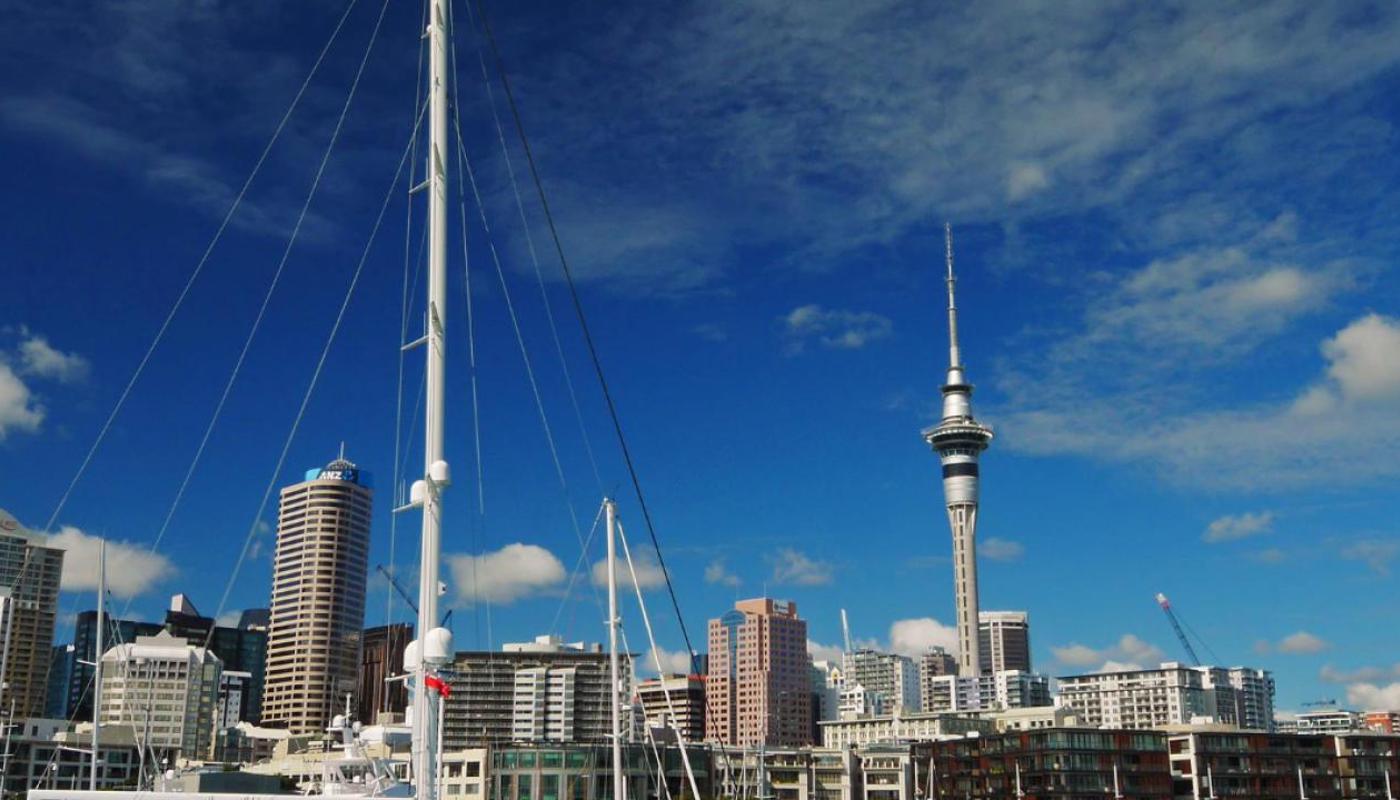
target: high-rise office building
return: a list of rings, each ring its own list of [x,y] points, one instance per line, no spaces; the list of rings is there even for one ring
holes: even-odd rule
[[[923,431],[924,441],[939,454],[946,506],[952,532],[956,627],[958,634],[959,673],[966,678],[981,675],[978,582],[975,538],[979,505],[980,455],[994,438],[991,429],[974,420],[971,403],[973,387],[966,379],[958,341],[951,231],[945,226],[950,357],[945,383],[942,388],[942,416],[939,424]]]
[[[368,628],[364,631],[360,675],[360,688],[357,695],[358,704],[357,720],[365,724],[374,724],[382,713],[401,714],[407,709],[408,691],[404,681],[389,682],[388,679],[403,674],[403,652],[413,638],[413,625],[405,623],[393,624]]]
[[[709,621],[709,668],[707,682],[707,740],[729,745],[790,747],[809,744],[812,736],[811,711],[811,682],[807,649],[807,624],[798,617],[795,603],[762,598],[736,602],[734,610]]]
[[[567,643],[554,636],[539,636],[534,642],[505,644],[502,651],[457,652],[447,678],[451,688],[444,711],[444,748],[448,751],[514,741],[546,741],[603,744],[610,740],[611,722],[609,655],[597,644]],[[623,655],[620,693],[624,702],[632,697],[633,680],[632,655]],[[634,709],[627,708],[622,727],[629,732],[635,729]]]
[[[270,613],[266,672],[261,725],[285,728],[295,734],[322,733],[334,715],[358,689],[369,547],[372,492],[369,474],[344,458],[343,447],[341,456],[323,468],[308,470],[303,481],[281,489]]]
[[[64,554],[62,550],[50,547],[44,535],[27,530],[9,513],[0,509],[0,588],[0,639],[3,643],[4,655],[0,662],[0,707],[8,712],[12,708],[15,717],[40,717],[45,709],[48,692],[47,676],[53,656],[52,649],[57,605]]]
[[[979,615],[979,645],[981,672],[986,674],[1013,670],[1031,672],[1030,630],[1027,611],[981,611]]]

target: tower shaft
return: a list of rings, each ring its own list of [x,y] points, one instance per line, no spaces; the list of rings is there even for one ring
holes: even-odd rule
[[[945,499],[953,542],[953,565],[959,675],[973,677],[980,675],[979,607],[976,532],[979,505],[980,455],[988,446],[993,436],[991,429],[977,422],[972,415],[971,398],[973,387],[966,381],[958,339],[951,229],[945,225],[948,302],[949,362],[945,383],[942,387],[943,403],[941,422],[923,432],[923,438],[940,457]]]

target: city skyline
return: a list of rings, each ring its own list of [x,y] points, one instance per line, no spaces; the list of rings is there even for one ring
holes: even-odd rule
[[[954,614],[946,529],[927,450],[910,433],[938,421],[943,220],[957,229],[967,361],[977,368],[979,417],[997,430],[979,524],[984,605],[1032,613],[1034,665],[1049,675],[1184,657],[1152,597],[1162,590],[1224,662],[1273,669],[1283,711],[1329,696],[1351,706],[1400,706],[1399,641],[1380,610],[1395,605],[1400,501],[1387,488],[1400,471],[1400,342],[1394,142],[1397,12],[1382,8],[1364,26],[1330,9],[1194,9],[1173,21],[1142,10],[1019,20],[987,7],[910,20],[891,10],[768,19],[707,9],[671,28],[638,4],[615,13],[677,47],[632,49],[595,25],[528,6],[499,12],[507,66],[521,72],[525,123],[541,130],[540,158],[637,461],[692,640],[699,648],[705,619],[741,596],[767,594],[799,602],[819,653],[841,641],[837,610],[849,608],[858,639],[907,652],[950,640]],[[36,8],[0,37],[17,69],[1,71],[0,158],[15,186],[7,202],[7,291],[0,292],[0,504],[31,529],[43,529],[239,183],[328,30],[332,8],[316,5],[279,14],[107,9],[73,20]],[[194,587],[211,612],[246,540],[250,557],[222,612],[267,605],[274,512],[255,512],[362,237],[361,224],[397,156],[364,144],[364,127],[392,129],[402,87],[371,78],[350,120],[357,131],[330,178],[229,404],[158,552],[148,555],[250,323],[286,232],[280,225],[334,116],[320,97],[219,251],[85,475],[50,526],[67,553],[61,620],[92,606],[95,536],[113,541],[115,607],[154,620],[169,593]],[[470,418],[455,415],[448,432],[454,478],[444,563],[464,649],[556,631],[569,639],[600,639],[589,583],[595,550],[565,598],[579,547],[493,273],[478,282],[486,511],[476,512]],[[389,486],[395,471],[395,381],[402,230],[391,227],[357,298],[286,464],[318,463],[342,439]],[[576,428],[489,123],[470,134],[515,301],[520,304],[569,491],[585,535],[597,497],[627,480],[556,278],[547,283],[600,474],[597,482]],[[392,526],[388,501],[374,509],[370,560],[411,572],[417,524]],[[367,602],[365,627],[409,620],[377,576]],[[839,71],[820,55],[868,26],[890,45],[844,51]],[[1315,602],[1319,584],[1367,601],[1344,615]],[[780,97],[798,124],[734,111]],[[642,514],[621,496],[634,554],[646,551]],[[208,88],[229,101],[198,120],[183,109]],[[597,70],[581,76],[551,53],[565,40]],[[756,81],[738,89],[710,67],[731,57]],[[384,52],[412,49],[413,24],[392,22]],[[350,56],[337,51],[322,90],[337,92]],[[466,341],[452,340],[453,380],[465,381]],[[1045,29],[1007,50],[991,32]],[[666,649],[683,649],[674,620],[658,620]],[[641,563],[656,618],[660,570]],[[1017,79],[997,81],[959,65],[984,63]],[[1048,41],[1067,59],[1039,76]],[[967,33],[943,49],[925,45],[949,28]],[[1122,29],[1147,55],[1104,42]],[[798,44],[768,38],[773,28],[799,28]],[[477,82],[463,96],[490,120]],[[43,95],[16,76],[52,75]],[[469,402],[462,382],[448,388],[455,409]],[[828,102],[851,126],[827,124]],[[804,64],[808,80],[774,63]]]

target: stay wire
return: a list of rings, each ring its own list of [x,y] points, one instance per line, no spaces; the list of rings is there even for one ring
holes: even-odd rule
[[[471,580],[473,605],[474,635],[479,647],[483,611],[479,589],[478,571],[479,561],[478,553],[484,552],[485,522],[484,487],[484,473],[481,440],[480,409],[478,386],[478,366],[475,335],[475,318],[467,230],[466,196],[462,181],[458,179],[459,228],[462,256],[469,362],[469,378],[472,412],[472,431],[475,465],[476,493],[476,521],[468,527],[472,535]],[[464,152],[464,146],[461,140],[460,103],[453,102],[455,128],[459,152]],[[452,46],[454,54],[452,87],[454,91],[458,85],[455,63],[455,38]],[[489,619],[489,599],[484,612]]]
[[[222,237],[249,189],[287,125],[358,0],[351,0],[346,8],[278,124],[216,230],[213,236],[130,378],[44,527],[44,531],[51,531],[76,486],[82,478],[155,351],[164,338],[171,324]]]
[[[481,0],[475,0],[482,28],[493,55],[506,99],[528,165],[568,288],[573,307],[592,363],[642,516],[664,577],[668,593],[688,653],[695,653],[680,607],[677,594],[664,560],[652,517],[642,489],[638,472],[624,433],[617,408],[603,369],[599,352],[589,327],[575,279],[568,262],[528,138],[514,93],[488,17]]]
[[[270,496],[275,489],[292,442],[300,425],[369,254],[370,249],[381,225],[411,148],[406,147],[402,158],[344,299],[315,369],[262,498],[214,616],[216,619],[223,612],[256,533]],[[328,145],[319,165],[308,196],[302,208],[278,269],[279,275],[285,265],[321,180],[378,37],[390,0],[384,0],[374,27]],[[212,626],[203,646],[209,647],[214,631]]]

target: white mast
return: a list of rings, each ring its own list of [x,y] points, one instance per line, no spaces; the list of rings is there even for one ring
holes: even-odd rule
[[[1019,763],[1019,759],[1015,763],[1015,793],[1017,798],[1024,798],[1024,793],[1021,781],[1021,773]]]
[[[92,745],[92,759],[90,781],[90,791],[96,792],[98,788],[98,771],[101,707],[102,703],[102,673],[105,619],[105,539],[99,539],[99,569],[97,599],[95,651],[94,666],[94,691]]]
[[[426,346],[424,478],[414,489],[412,500],[422,504],[422,531],[420,557],[420,581],[417,618],[418,664],[415,676],[413,743],[416,754],[414,777],[418,800],[434,800],[436,793],[436,739],[432,730],[435,714],[426,683],[431,660],[440,660],[444,653],[435,652],[432,634],[437,634],[442,508],[442,491],[451,481],[444,453],[446,281],[447,238],[448,124],[448,53],[450,13],[446,0],[429,0],[429,20],[426,33],[429,52],[429,131],[425,186],[428,196],[428,292],[425,333],[422,342]]]
[[[610,696],[612,744],[613,800],[626,800],[626,784],[623,768],[621,719],[619,706],[620,696],[620,671],[618,647],[618,629],[619,621],[617,601],[616,538],[616,504],[609,498],[604,499],[606,515],[607,537],[607,566],[609,617],[608,621],[609,637],[609,654],[611,689]]]
[[[1113,764],[1114,796],[1116,800],[1122,800],[1123,796],[1121,791],[1118,765],[1116,759]]]

